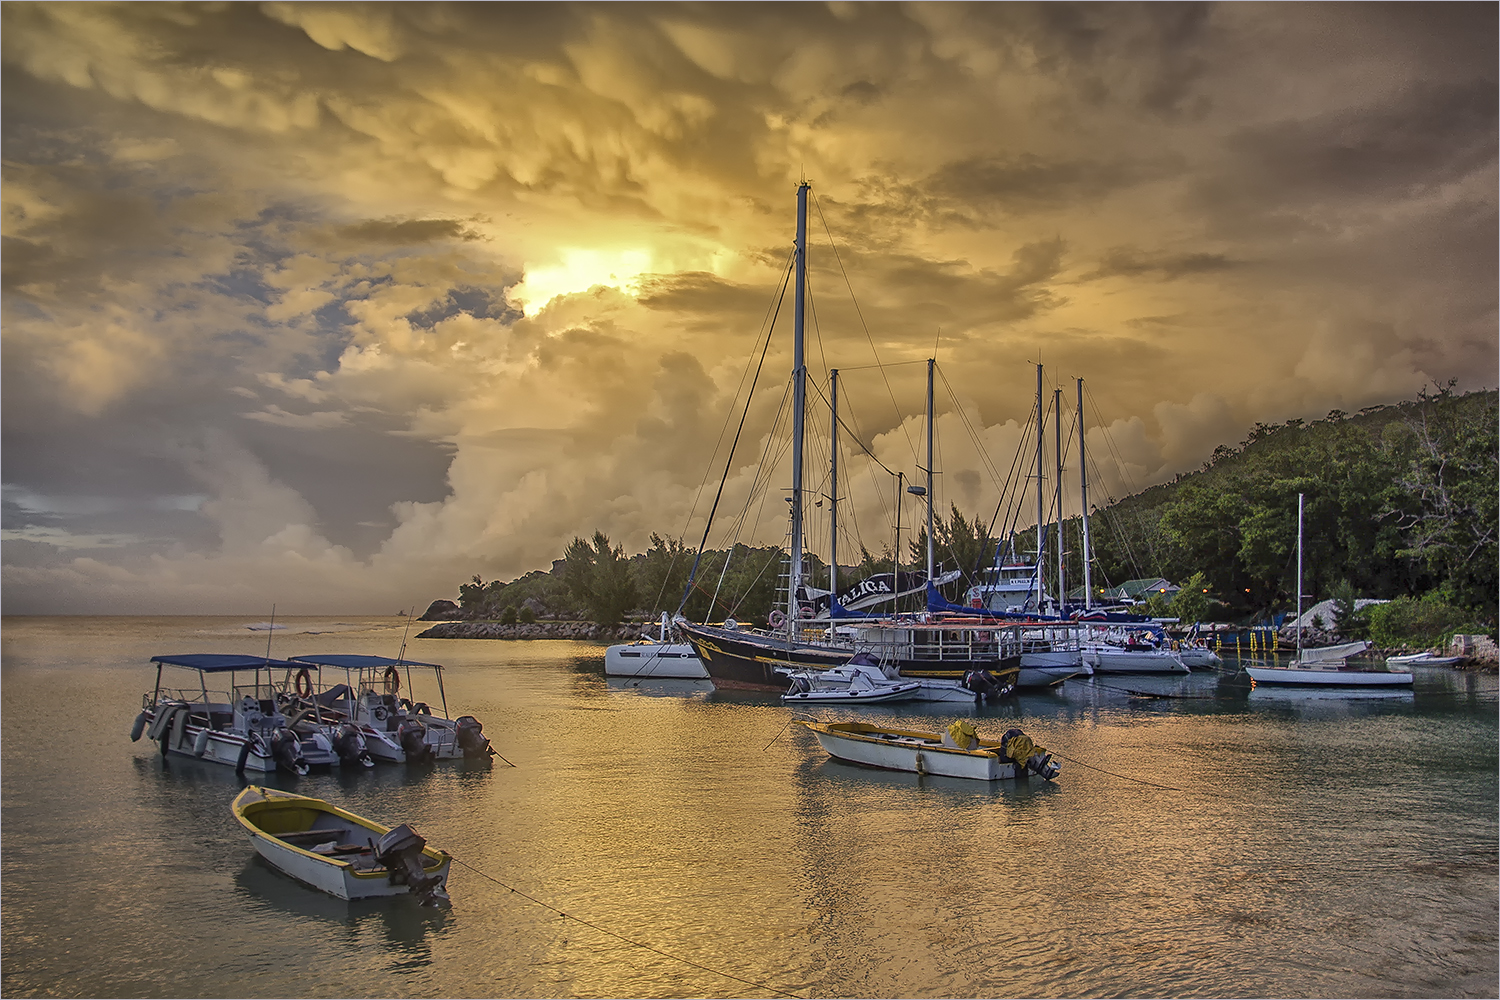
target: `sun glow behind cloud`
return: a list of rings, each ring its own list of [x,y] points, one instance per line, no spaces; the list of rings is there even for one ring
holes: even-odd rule
[[[601,250],[574,248],[561,248],[561,263],[553,266],[527,267],[523,281],[508,291],[508,300],[522,309],[525,316],[534,317],[556,297],[587,291],[598,286],[611,287],[632,295],[638,292],[640,276],[652,271],[652,253],[643,249]]]
[[[1036,359],[1052,381],[1090,379],[1090,450],[1105,424],[1139,488],[1193,467],[1255,424],[1405,398],[1435,378],[1493,385],[1495,366],[1495,9],[1493,5],[680,5],[662,12],[634,5],[75,5],[0,3],[4,52],[4,495],[7,610],[230,610],[292,601],[307,611],[387,611],[444,595],[475,573],[506,579],[551,564],[573,535],[601,529],[632,553],[683,529],[714,447],[788,259],[797,177],[813,177],[809,368],[846,370],[840,392],[885,463],[910,466],[922,401],[917,367],[857,373],[875,360],[918,364],[933,351],[991,464],[1005,465],[1029,410]],[[969,512],[996,504],[989,478],[940,399],[938,429],[949,441],[938,484]],[[770,429],[775,400],[752,416],[727,495],[748,484]],[[788,352],[779,326],[760,383],[784,381]],[[878,522],[888,487],[872,479],[857,516]],[[876,551],[888,533],[878,524],[863,539]],[[768,516],[756,541],[781,541]]]

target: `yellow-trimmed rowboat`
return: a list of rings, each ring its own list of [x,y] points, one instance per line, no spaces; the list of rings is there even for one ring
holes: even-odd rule
[[[315,798],[250,784],[233,800],[232,811],[258,853],[277,869],[298,880],[341,899],[355,899],[412,893],[425,905],[443,905],[449,900],[445,889],[452,859],[446,852],[431,847],[407,824],[390,828]]]
[[[1038,746],[1018,729],[1009,730],[1001,739],[981,739],[973,735],[972,725],[966,728],[972,739],[970,750],[945,741],[942,734],[885,727],[859,722],[827,723],[802,721],[830,755],[844,761],[885,769],[984,780],[993,780],[1023,777],[1030,771],[1050,780],[1059,774],[1060,766],[1044,748]]]

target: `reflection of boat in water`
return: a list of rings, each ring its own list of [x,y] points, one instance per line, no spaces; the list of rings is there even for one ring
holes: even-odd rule
[[[233,800],[232,811],[258,853],[281,872],[342,900],[413,894],[425,905],[446,904],[448,897],[444,889],[452,859],[447,853],[427,846],[426,841],[405,823],[392,829],[316,798],[250,785]]]
[[[715,689],[711,681],[706,678],[700,679],[643,677],[623,678],[619,677],[609,677],[606,682],[610,690],[636,693],[648,696],[672,696],[679,697],[712,694]]]
[[[822,747],[832,756],[845,761],[884,769],[983,780],[1018,778],[1033,772],[1051,781],[1060,771],[1060,764],[1019,729],[1008,730],[1000,739],[980,739],[971,721],[959,720],[942,733],[900,729],[857,722],[831,723],[799,722],[812,731]]]
[[[1257,685],[1247,693],[1250,702],[1293,704],[1317,703],[1400,702],[1412,703],[1415,699],[1413,690],[1408,687],[1327,687],[1303,686],[1268,686]]]

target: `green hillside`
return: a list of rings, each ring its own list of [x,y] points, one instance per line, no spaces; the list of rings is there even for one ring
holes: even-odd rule
[[[1113,582],[1155,574],[1180,582],[1201,571],[1214,597],[1224,602],[1228,617],[1246,617],[1289,605],[1294,594],[1297,494],[1305,494],[1304,593],[1329,597],[1344,580],[1361,596],[1389,598],[1433,594],[1494,623],[1497,588],[1497,393],[1492,390],[1456,395],[1449,386],[1400,404],[1370,407],[1352,415],[1335,411],[1319,421],[1256,426],[1238,447],[1220,446],[1201,470],[1095,510],[1090,521],[1097,572]],[[1069,528],[1073,538],[1079,532],[1076,518]]]

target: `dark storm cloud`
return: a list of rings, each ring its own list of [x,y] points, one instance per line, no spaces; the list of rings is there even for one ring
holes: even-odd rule
[[[1150,253],[1134,247],[1116,247],[1107,252],[1096,269],[1083,275],[1081,280],[1092,280],[1111,277],[1137,277],[1151,275],[1166,280],[1220,271],[1239,265],[1222,254],[1200,252],[1177,254]]]
[[[446,239],[474,240],[483,239],[481,235],[458,220],[444,219],[415,219],[411,220],[368,220],[356,224],[339,227],[337,233],[339,237],[352,242],[367,242],[385,245],[413,246]]]
[[[327,608],[387,608],[443,594],[476,571],[507,577],[551,562],[572,535],[601,527],[632,550],[685,520],[769,314],[790,246],[793,185],[812,177],[812,367],[915,361],[936,350],[988,448],[1012,448],[1030,402],[1030,362],[1087,375],[1142,480],[1190,467],[1251,423],[1387,401],[1447,372],[1492,380],[1495,363],[1495,5],[1485,4],[380,5],[376,4],[85,5],[5,3],[4,22],[4,449],[7,606],[137,607],[142,593],[172,609],[238,608],[274,593]],[[904,451],[922,380],[892,369],[900,406],[850,399],[891,461]],[[777,401],[752,411],[730,495],[743,504]],[[970,503],[988,488],[949,411],[949,479]],[[778,328],[762,383],[784,382],[788,352]],[[1253,341],[1252,374],[1223,359]]]

